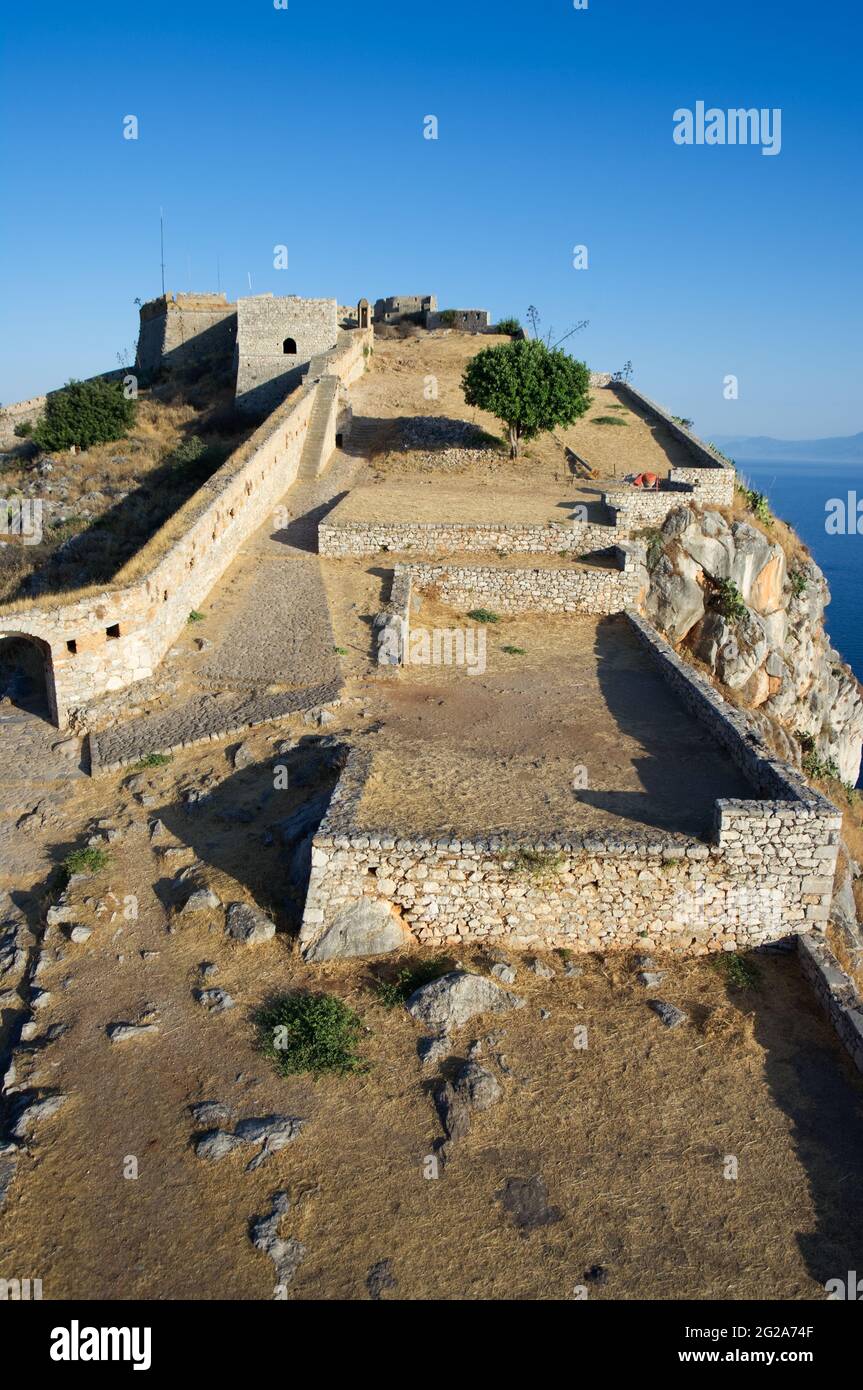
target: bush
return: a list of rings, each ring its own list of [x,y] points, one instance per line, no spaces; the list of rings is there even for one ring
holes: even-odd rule
[[[616,416],[606,415],[602,415],[593,419],[592,423],[601,425],[622,426],[627,426],[628,422]]]
[[[497,332],[501,334],[507,334],[513,337],[523,331],[522,326],[518,318],[511,317],[500,320],[496,327]]]
[[[32,422],[28,421],[23,421],[15,425],[14,430],[14,435],[19,438],[27,438],[32,435],[34,426]]]
[[[200,436],[193,435],[180,442],[173,451],[171,455],[172,460],[178,463],[192,463],[202,458],[207,451],[207,447]]]
[[[501,647],[501,649],[504,653],[512,655],[521,655],[526,654],[526,650],[515,645],[508,644]]]
[[[388,1009],[402,1006],[417,989],[449,972],[455,968],[453,960],[442,957],[433,957],[426,960],[421,960],[401,967],[393,979],[378,978],[373,981],[372,988],[380,1003]]]
[[[735,952],[725,952],[712,958],[713,967],[725,976],[727,983],[731,988],[745,990],[755,989],[759,986],[760,975],[757,967],[743,956]]]
[[[737,622],[746,618],[748,610],[741,593],[734,581],[722,579],[717,582],[714,599],[715,605],[724,618],[730,622]]]
[[[73,851],[67,855],[63,863],[63,867],[69,876],[81,873],[96,874],[107,866],[110,857],[107,851],[95,846],[89,846]]]
[[[749,511],[766,526],[772,525],[773,519],[767,495],[744,485],[739,485],[739,490]]]
[[[840,776],[838,766],[832,758],[822,759],[817,752],[814,739],[810,734],[798,735],[803,752],[802,768],[805,775],[811,779],[822,780],[829,777],[839,782]]]
[[[490,610],[482,608],[478,608],[468,611],[467,616],[473,620],[480,623],[493,624],[499,622],[499,616]]]
[[[798,570],[792,570],[789,576],[791,586],[793,594],[798,597],[803,595],[806,591],[808,584],[808,580],[805,574]]]
[[[172,762],[172,756],[168,754],[153,752],[144,756],[132,766],[131,771],[138,771],[150,768],[165,766]]]
[[[440,312],[439,317],[443,326],[451,327],[456,323],[457,312],[453,309],[447,309]]]
[[[301,1072],[350,1074],[367,1070],[367,1064],[357,1053],[357,1044],[362,1025],[358,1015],[337,997],[321,993],[295,993],[277,998],[258,1012],[256,1019],[260,1048],[275,1064],[279,1072],[285,1076]]]
[[[117,440],[125,436],[135,422],[137,402],[125,397],[120,383],[97,378],[90,381],[70,381],[66,387],[48,395],[44,412],[32,432],[33,441],[45,451],[68,449],[73,446],[85,449],[95,444]]]

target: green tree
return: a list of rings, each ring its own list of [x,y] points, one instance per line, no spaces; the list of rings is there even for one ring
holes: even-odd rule
[[[508,430],[511,458],[518,457],[521,439],[529,440],[556,427],[570,425],[583,415],[589,406],[589,370],[585,364],[570,357],[563,351],[550,350],[540,340],[515,341],[483,350],[468,362],[461,382],[467,404],[490,412],[505,424]]]
[[[33,431],[32,438],[42,450],[67,449],[72,446],[87,448],[95,444],[122,438],[134,423],[136,415],[136,401],[125,397],[121,382],[97,378],[89,381],[70,381],[63,389],[49,394],[44,412]]]

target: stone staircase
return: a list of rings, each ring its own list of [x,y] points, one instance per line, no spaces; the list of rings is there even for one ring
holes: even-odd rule
[[[330,456],[324,457],[327,432],[327,424],[339,386],[338,378],[334,376],[325,376],[320,381],[305,440],[297,475],[297,481],[309,481],[319,477]]]

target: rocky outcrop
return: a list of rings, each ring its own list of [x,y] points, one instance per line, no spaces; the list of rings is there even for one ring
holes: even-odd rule
[[[800,766],[806,754],[853,786],[858,778],[863,740],[863,702],[855,675],[829,643],[823,613],[831,597],[823,573],[809,556],[789,568],[782,546],[749,521],[728,521],[720,512],[683,506],[670,513],[650,545],[650,585],[644,600],[644,613],[674,645],[683,645],[747,706],[779,752]]]

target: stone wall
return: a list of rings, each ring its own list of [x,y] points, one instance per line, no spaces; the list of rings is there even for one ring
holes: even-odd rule
[[[56,722],[64,727],[72,711],[106,692],[118,690],[150,676],[187,621],[190,611],[201,604],[245,541],[260,526],[294,480],[322,381],[310,380],[255,431],[156,534],[135,562],[136,576],[127,580],[122,570],[114,587],[77,594],[73,591],[17,608],[0,609],[0,638],[20,634],[36,639],[44,653],[49,700]],[[371,342],[371,330],[342,334],[337,350],[328,358],[329,376],[346,383],[363,370],[364,352]],[[335,392],[327,409],[321,448],[333,449]]]
[[[15,434],[16,425],[27,423],[35,424],[45,408],[47,397],[43,395],[25,400],[4,405],[0,409],[0,448],[10,448],[22,442]]]
[[[490,325],[490,316],[488,310],[474,309],[458,309],[451,310],[428,312],[425,318],[425,327],[430,331],[442,328],[449,328],[456,331],[476,333],[486,331]]]
[[[314,838],[310,880],[300,940],[306,953],[360,898],[383,901],[421,943],[435,946],[457,940],[498,940],[515,947],[562,946],[578,951],[651,947],[697,954],[720,950],[745,950],[790,934],[808,931],[829,915],[842,815],[789,767],[774,760],[744,718],[678,658],[635,613],[629,620],[686,705],[705,722],[707,736],[716,737],[751,779],[760,799],[716,802],[714,831],[706,841],[647,828],[580,833],[554,827],[526,842],[522,835],[484,837],[467,826],[460,835],[432,839],[414,835],[405,827],[372,827],[363,823],[359,807],[370,764],[366,753],[352,752],[326,816]]]
[[[334,511],[320,523],[318,533],[320,554],[335,558],[349,556],[372,556],[384,551],[399,553],[412,551],[432,555],[477,552],[556,554],[563,550],[579,555],[609,548],[621,537],[613,526],[587,522],[555,523],[377,522],[341,520]]]
[[[843,969],[824,939],[813,933],[799,935],[797,941],[801,969],[811,985],[817,999],[857,1068],[863,1072],[863,1004],[853,982]]]
[[[643,569],[629,552],[622,550],[615,552],[616,564],[585,569],[567,568],[506,568],[494,566],[412,564],[396,566],[396,570],[408,570],[413,587],[421,591],[433,587],[441,601],[450,606],[462,608],[486,607],[503,614],[542,613],[575,613],[605,615],[617,613],[636,603],[643,583]]]
[[[237,328],[237,306],[229,302],[224,294],[170,294],[147,302],[140,307],[140,325],[136,361],[140,372],[153,373],[161,369],[178,370],[220,362],[226,365],[232,361]]]
[[[340,517],[337,509],[319,525],[319,553],[333,557],[374,555],[384,551],[401,553],[413,550],[430,555],[476,552],[555,554],[565,550],[581,556],[608,548],[644,529],[659,527],[671,511],[684,504],[731,506],[736,478],[732,469],[673,468],[668,481],[660,491],[646,491],[629,486],[603,492],[603,504],[610,522],[582,521],[539,523],[477,523],[469,522],[363,521]]]
[[[337,300],[333,299],[309,299],[292,296],[259,295],[240,299],[238,304],[236,401],[239,408],[250,413],[264,413],[273,409],[300,380],[314,357],[330,352],[336,344],[339,332]],[[285,351],[285,343],[294,344],[295,351]]]

